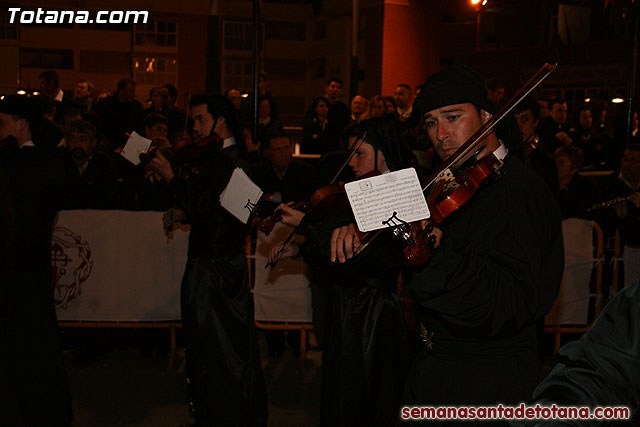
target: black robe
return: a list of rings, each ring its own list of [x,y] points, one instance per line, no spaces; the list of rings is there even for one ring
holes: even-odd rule
[[[69,426],[72,420],[70,396],[58,331],[51,276],[51,243],[52,227],[60,200],[59,195],[66,182],[62,164],[50,153],[34,147],[23,147],[2,162],[1,168],[5,174],[12,220],[9,228],[12,235],[8,243],[13,263],[4,269],[2,279],[3,300],[0,323],[0,354],[5,372],[0,380],[3,384],[2,390],[10,390],[9,400],[2,398],[0,402],[0,423],[5,422],[9,425],[48,426]]]
[[[266,392],[258,349],[254,321],[253,302],[249,290],[247,266],[243,248],[245,232],[244,226],[221,207],[218,197],[227,184],[235,167],[239,165],[240,153],[235,145],[202,157],[187,171],[189,178],[184,180],[177,178],[172,179],[169,184],[176,198],[177,205],[186,212],[191,226],[187,264],[182,283],[181,294],[182,322],[185,334],[187,369],[193,408],[197,426],[265,426],[267,411]]]
[[[323,345],[323,373],[321,426],[378,426],[393,425],[397,417],[404,382],[409,362],[407,328],[396,292],[396,287],[403,259],[401,244],[388,234],[383,235],[361,254],[344,264],[330,264],[328,260],[331,233],[335,227],[354,222],[350,210],[335,209],[329,217],[302,226],[308,237],[307,245],[303,251],[308,262],[312,263],[322,275],[317,279],[328,289],[328,298]]]
[[[599,426],[603,425],[612,426],[637,425],[640,421],[640,328],[640,285],[638,281],[626,288],[608,303],[594,324],[581,339],[567,344],[559,350],[559,362],[545,379],[536,388],[533,397],[534,403],[549,407],[554,403],[559,406],[592,407],[600,406],[629,407],[631,417],[629,421],[591,421],[587,422],[578,420],[539,420],[512,422],[513,425],[544,427],[549,426]]]
[[[482,189],[468,204],[441,226],[443,233],[440,247],[433,251],[432,257],[425,267],[416,271],[409,286],[409,294],[416,303],[416,318],[431,336],[431,349],[425,348],[414,362],[408,379],[403,403],[410,406],[518,403],[527,399],[540,377],[535,324],[550,310],[557,295],[563,270],[563,250],[560,212],[551,193],[541,179],[511,153],[505,160],[501,178]]]

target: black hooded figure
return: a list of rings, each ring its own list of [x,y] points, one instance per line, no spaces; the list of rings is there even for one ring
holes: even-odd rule
[[[249,291],[247,266],[243,247],[246,227],[223,208],[219,199],[235,168],[240,166],[244,146],[239,124],[231,102],[222,95],[195,95],[190,103],[196,137],[203,139],[216,133],[221,138],[212,140],[213,147],[183,165],[183,170],[175,176],[167,176],[178,210],[169,210],[165,217],[174,211],[175,219],[191,224],[187,266],[182,280],[181,295],[182,322],[185,334],[186,364],[192,406],[197,426],[266,426],[267,412],[266,392],[258,350],[254,320],[253,300]]]
[[[301,248],[303,256],[321,272],[320,283],[326,286],[328,297],[323,344],[323,376],[321,426],[374,426],[393,425],[397,417],[408,361],[407,329],[397,294],[397,283],[403,261],[401,242],[385,234],[356,257],[345,264],[329,262],[331,232],[337,227],[354,222],[351,208],[334,209],[329,216],[318,220],[303,219],[300,229],[308,238]],[[396,124],[385,119],[370,119],[359,124],[359,137],[354,144],[364,137],[364,141],[355,153],[354,158],[373,154],[375,160],[366,166],[352,158],[350,164],[357,177],[377,169],[381,173],[411,167],[414,159],[410,149],[404,142]]]
[[[0,139],[11,140],[12,150],[0,153],[0,224],[0,242],[3,260],[0,264],[0,282],[2,286],[2,300],[0,304],[0,424],[15,426],[67,426],[72,424],[71,400],[57,324],[51,271],[51,240],[53,223],[61,203],[62,191],[68,183],[60,160],[42,147],[42,112],[36,99],[17,95],[7,95],[0,103]]]

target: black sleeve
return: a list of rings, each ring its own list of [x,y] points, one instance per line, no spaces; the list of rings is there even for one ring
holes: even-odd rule
[[[416,272],[410,287],[414,298],[420,306],[439,315],[453,332],[460,336],[502,337],[511,335],[544,316],[551,308],[556,298],[563,270],[564,260],[561,223],[559,211],[546,187],[538,179],[542,191],[531,188],[525,193],[522,189],[528,185],[495,187],[491,194],[481,200],[477,198],[464,207],[458,222],[449,227],[444,227],[442,241],[425,268]]]
[[[622,291],[607,305],[595,323],[580,340],[572,342],[562,347],[559,353],[559,363],[537,387],[533,395],[534,402],[547,406],[553,405],[585,407],[608,406],[624,406],[629,408],[636,426],[640,416],[640,328],[640,286],[637,280],[634,285]],[[525,426],[577,426],[584,425],[585,421],[536,420],[511,424]],[[590,421],[588,425],[603,425],[595,421]]]

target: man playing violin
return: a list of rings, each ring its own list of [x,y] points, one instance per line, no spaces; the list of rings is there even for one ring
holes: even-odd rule
[[[397,296],[396,287],[403,260],[400,242],[388,236],[377,241],[350,263],[331,264],[328,257],[332,230],[337,226],[353,222],[353,215],[349,207],[344,205],[330,209],[327,216],[319,218],[312,212],[306,215],[285,205],[280,205],[284,211],[283,222],[294,226],[301,222],[299,230],[308,238],[300,247],[303,257],[322,275],[318,280],[328,291],[323,344],[323,376],[321,422],[322,426],[394,425],[396,419],[409,362],[406,326]],[[349,163],[357,178],[372,172],[382,173],[411,166],[413,158],[409,147],[403,141],[398,128],[393,122],[379,118],[364,121],[358,125],[360,133],[354,154]],[[286,255],[296,255],[299,247],[293,246]],[[275,260],[278,247],[272,251],[270,261]]]
[[[233,171],[239,165],[242,147],[242,134],[232,103],[222,95],[195,95],[190,101],[191,115],[194,121],[193,133],[197,141],[205,140],[214,145],[189,161],[189,173],[176,176],[166,158],[160,153],[149,162],[149,167],[166,180],[173,194],[178,208],[169,210],[165,215],[164,224],[169,230],[177,221],[191,223],[187,264],[181,286],[181,308],[186,350],[186,364],[196,425],[266,426],[266,392],[258,351],[251,296],[249,292],[247,268],[243,247],[245,232],[244,226],[227,212],[220,204],[219,197],[229,181]]]
[[[499,171],[499,178],[481,188],[471,200],[429,233],[434,240],[431,258],[423,268],[416,270],[408,287],[409,296],[416,302],[416,315],[425,346],[413,364],[405,387],[404,404],[409,406],[476,405],[515,404],[527,400],[540,378],[540,364],[537,349],[536,324],[550,309],[557,295],[563,269],[563,253],[560,212],[551,193],[542,180],[521,161],[511,148],[521,146],[521,140],[508,138],[512,133],[501,129],[485,137],[480,146],[477,160],[491,154],[504,162]],[[491,117],[496,108],[487,96],[487,90],[481,77],[467,67],[457,66],[439,72],[427,79],[415,104],[425,121],[429,136],[439,156],[445,161]],[[331,255],[333,260],[347,260],[361,244],[352,227],[334,229]]]

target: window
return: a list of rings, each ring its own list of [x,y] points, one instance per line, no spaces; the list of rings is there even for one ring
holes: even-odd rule
[[[73,50],[44,49],[22,48],[20,51],[20,63],[21,67],[28,68],[66,69],[73,69]]]
[[[138,45],[156,46],[167,47],[177,47],[177,26],[176,22],[155,20],[150,20],[146,25],[136,25],[136,31],[135,44]]]
[[[311,73],[311,78],[325,78],[326,76],[326,63],[325,59],[316,59],[311,61],[310,65]]]
[[[266,33],[265,35],[267,39],[282,40],[293,40],[302,41],[306,40],[306,23],[271,21],[266,23]]]
[[[265,62],[265,70],[271,80],[285,80],[304,81],[306,78],[306,64],[304,60],[267,59]]]
[[[129,66],[130,56],[128,52],[99,51],[89,50],[80,50],[79,61],[79,71],[82,73],[108,73],[113,74],[128,75],[130,72]]]
[[[312,31],[312,37],[314,41],[321,40],[325,40],[327,35],[327,27],[326,22],[317,22],[313,24]]]
[[[0,17],[0,39],[11,40],[17,40],[17,24],[10,24],[8,19],[9,15],[7,14],[2,14]]]
[[[251,59],[239,58],[229,58],[224,60],[223,71],[223,86],[226,90],[231,89],[237,89],[243,91],[251,91],[253,80],[253,68]]]
[[[253,24],[249,22],[225,21],[224,24],[224,49],[231,50],[242,50],[251,51],[253,46]]]
[[[175,85],[177,84],[177,59],[173,57],[141,56],[136,56],[133,61],[134,79],[138,84],[155,85],[160,85],[169,83]]]
[[[103,30],[112,31],[129,32],[131,29],[131,24],[125,23],[118,24],[96,23],[91,23],[87,24],[79,24],[79,28],[85,30]]]

